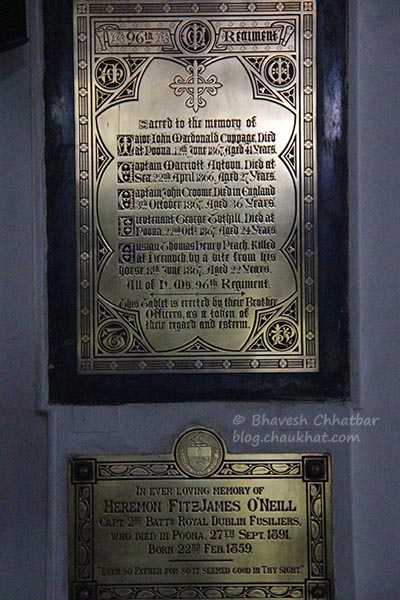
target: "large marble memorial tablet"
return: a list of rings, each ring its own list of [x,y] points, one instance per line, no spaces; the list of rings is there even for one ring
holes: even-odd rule
[[[319,369],[317,300],[316,143],[316,1],[255,2],[152,2],[96,0],[74,4],[77,243],[77,284],[78,372],[116,374],[186,372],[314,372]]]
[[[69,538],[70,600],[104,600],[216,598],[271,598],[309,600],[329,600],[333,598],[332,561],[331,467],[329,454],[273,454],[229,455],[219,435],[206,429],[189,429],[177,439],[171,455],[142,456],[88,456],[71,459],[69,474],[70,517]]]

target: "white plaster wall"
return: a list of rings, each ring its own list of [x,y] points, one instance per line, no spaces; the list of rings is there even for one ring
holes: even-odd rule
[[[43,600],[46,596],[46,556],[47,428],[46,417],[37,412],[35,402],[40,381],[37,376],[46,365],[38,363],[40,340],[44,339],[42,306],[44,294],[41,272],[43,260],[38,258],[38,253],[44,256],[44,197],[41,190],[43,175],[41,124],[42,102],[40,70],[30,68],[37,62],[39,28],[36,19],[31,19],[30,44],[0,55],[0,314],[0,600]],[[41,238],[37,249],[35,234]]]
[[[175,437],[186,427],[193,424],[210,425],[222,434],[231,452],[252,452],[251,443],[233,442],[234,417],[239,414],[247,419],[242,428],[246,433],[259,434],[262,430],[251,426],[252,414],[305,416],[313,433],[345,433],[346,427],[313,428],[314,416],[324,411],[320,405],[211,403],[179,405],[170,403],[156,405],[88,408],[54,407],[49,410],[49,453],[46,452],[46,418],[35,410],[35,396],[39,407],[46,408],[44,347],[44,286],[45,222],[43,180],[42,101],[40,83],[40,0],[30,0],[30,46],[0,55],[0,149],[1,273],[1,441],[0,600],[62,600],[66,598],[66,465],[69,454],[134,453],[168,453]],[[399,249],[397,238],[399,223],[399,149],[400,13],[397,0],[350,0],[351,18],[350,55],[350,116],[351,295],[354,402],[362,407],[362,415],[381,417],[376,428],[359,428],[360,442],[349,444],[262,444],[253,451],[332,451],[334,468],[334,547],[337,600],[397,600],[400,580],[395,548],[399,541],[398,474],[400,408],[397,389],[397,358],[399,354]],[[351,408],[332,403],[326,409],[328,417],[350,415]],[[46,513],[46,485],[47,455],[49,459],[48,509]],[[46,546],[46,514],[49,534]],[[46,551],[48,569],[46,590]]]
[[[352,82],[351,121],[352,125],[350,150],[353,188],[350,202],[358,206],[353,212],[354,243],[358,245],[358,263],[353,262],[353,302],[359,301],[359,334],[356,340],[359,365],[359,400],[365,411],[380,416],[382,424],[370,432],[363,444],[354,445],[352,465],[355,574],[357,600],[395,600],[399,597],[400,571],[397,551],[400,539],[399,483],[400,401],[399,385],[400,327],[400,133],[400,5],[396,0],[361,0],[352,4],[358,12],[358,30],[352,45],[352,76],[357,78],[357,89]]]

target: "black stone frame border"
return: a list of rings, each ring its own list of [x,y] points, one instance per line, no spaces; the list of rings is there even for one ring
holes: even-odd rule
[[[318,103],[317,107],[319,234],[319,305],[320,373],[215,373],[184,374],[180,373],[127,375],[78,375],[76,352],[76,289],[75,200],[75,161],[73,51],[73,0],[44,0],[45,62],[44,88],[46,108],[46,177],[48,204],[47,228],[48,238],[49,368],[50,402],[64,404],[119,404],[145,402],[216,400],[266,401],[273,400],[344,400],[349,398],[350,388],[349,364],[348,287],[347,132],[347,0],[318,0],[317,42],[318,46]]]

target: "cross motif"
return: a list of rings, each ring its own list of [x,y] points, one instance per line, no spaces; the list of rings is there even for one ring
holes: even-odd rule
[[[196,114],[200,108],[205,108],[207,102],[203,96],[206,92],[212,96],[215,96],[222,85],[218,80],[216,75],[212,74],[206,80],[202,75],[207,68],[194,59],[193,64],[187,65],[186,70],[190,75],[185,79],[180,75],[176,75],[169,87],[173,89],[176,96],[181,96],[185,91],[188,96],[184,104],[189,108],[192,108]]]

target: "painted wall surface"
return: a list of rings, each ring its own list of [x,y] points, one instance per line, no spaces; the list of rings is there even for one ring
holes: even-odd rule
[[[354,253],[353,268],[353,304],[359,306],[357,335],[355,339],[354,358],[359,366],[359,399],[365,413],[377,415],[381,418],[380,426],[371,430],[363,443],[352,447],[353,509],[356,598],[362,600],[374,600],[380,598],[394,600],[399,597],[400,577],[395,549],[399,544],[400,534],[399,487],[400,397],[399,389],[400,321],[399,233],[400,227],[400,52],[400,11],[398,2],[389,0],[377,1],[358,1],[358,30],[352,44],[352,73],[357,82],[353,89],[351,117],[352,130],[351,145],[353,149],[351,202],[358,204],[353,213],[354,241],[352,248]]]
[[[399,348],[399,247],[397,240],[400,221],[399,117],[400,101],[400,12],[396,0],[350,0],[350,143],[351,281],[353,400],[362,410],[337,404],[208,403],[179,405],[170,403],[116,407],[77,408],[56,406],[48,410],[49,448],[47,453],[47,417],[34,408],[46,408],[46,389],[42,379],[46,371],[43,343],[45,339],[44,297],[45,218],[44,214],[40,26],[40,0],[32,0],[29,4],[30,45],[0,55],[0,145],[1,275],[1,447],[0,600],[61,600],[66,598],[66,463],[70,454],[139,453],[169,452],[176,435],[192,424],[210,425],[223,436],[231,452],[331,451],[334,468],[334,550],[337,600],[397,600],[399,593],[398,559],[395,549],[399,542],[398,477],[400,406],[398,401],[397,380]],[[257,425],[259,416],[302,416],[306,420],[297,428]],[[310,435],[358,434],[360,441],[320,444],[316,438],[301,441],[306,432]],[[375,426],[342,426],[336,420],[352,414],[380,418]],[[293,442],[262,441],[264,434],[297,434]]]
[[[38,333],[38,296],[44,297],[43,283],[38,277],[41,263],[37,261],[34,233],[34,228],[39,233],[44,223],[43,198],[40,192],[40,182],[43,176],[43,167],[36,168],[42,152],[40,132],[42,105],[40,71],[30,69],[35,62],[36,41],[28,45],[0,54],[0,257],[0,324],[0,559],[0,598],[43,600],[46,596],[46,522],[47,428],[46,417],[36,412],[37,372],[46,365],[38,365],[38,342],[45,337],[43,329]],[[35,26],[29,37],[37,40],[38,32]],[[44,249],[43,237],[39,242]]]

